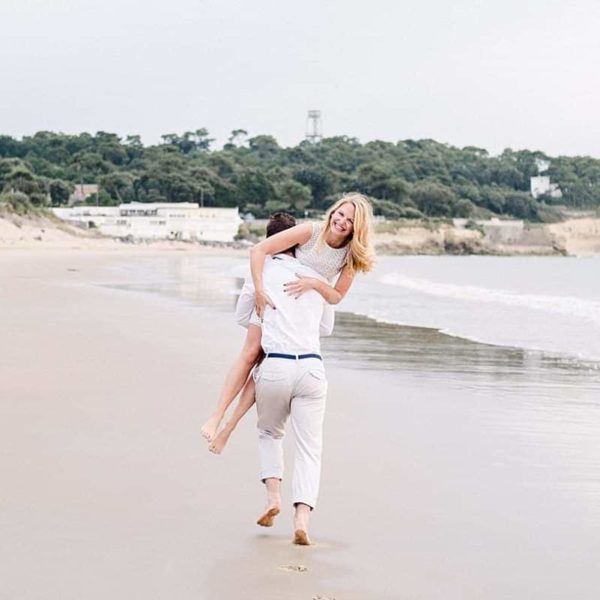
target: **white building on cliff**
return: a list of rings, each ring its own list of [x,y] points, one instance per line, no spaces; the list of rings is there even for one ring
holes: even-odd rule
[[[166,239],[192,241],[210,241],[229,242],[233,240],[242,222],[237,208],[225,208],[201,207],[193,203],[128,203],[113,207],[81,206],[70,208],[53,208],[53,212],[58,218],[77,225],[89,228],[96,228],[102,234],[113,237],[146,240]]]
[[[538,172],[538,176],[530,177],[530,190],[532,197],[536,199],[542,195],[547,195],[553,198],[562,198],[562,192],[559,187],[558,184],[552,183],[549,176],[542,174],[547,171],[550,166],[550,161],[546,159],[536,158],[535,162]]]
[[[562,198],[562,192],[557,184],[551,182],[549,176],[538,175],[538,176],[530,178],[530,188],[532,197],[537,199],[540,195],[548,195],[553,198]]]

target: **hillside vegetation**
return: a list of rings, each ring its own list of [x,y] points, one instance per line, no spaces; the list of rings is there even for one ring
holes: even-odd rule
[[[272,136],[262,135],[248,138],[245,131],[236,129],[223,149],[211,149],[212,141],[204,128],[191,132],[164,135],[160,145],[144,146],[138,136],[127,136],[124,140],[112,133],[69,135],[50,132],[40,132],[20,140],[0,135],[0,203],[18,210],[32,206],[65,205],[77,182],[100,184],[100,192],[87,200],[90,204],[112,205],[124,202],[194,202],[209,206],[237,207],[260,218],[273,211],[286,210],[300,215],[322,211],[343,191],[358,190],[372,197],[376,213],[391,218],[506,216],[540,222],[552,222],[560,218],[555,201],[570,209],[598,209],[600,205],[600,160],[587,157],[550,157],[541,152],[506,150],[498,156],[490,156],[484,149],[473,147],[457,148],[431,140],[404,140],[396,143],[377,141],[362,144],[356,139],[343,136],[328,138],[317,144],[303,142],[294,147],[282,148]],[[546,196],[533,200],[529,193],[529,178],[537,174],[536,159],[550,160],[549,177],[562,189],[563,197],[558,201]]]

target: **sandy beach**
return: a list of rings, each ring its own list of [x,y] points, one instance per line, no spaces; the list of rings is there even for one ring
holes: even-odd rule
[[[324,347],[330,381],[321,500],[310,527],[316,545],[306,548],[292,546],[288,480],[284,486],[284,510],[270,531],[254,525],[263,505],[253,416],[244,421],[221,457],[209,454],[199,431],[244,333],[231,320],[233,297],[194,302],[184,294],[151,293],[131,280],[159,264],[180,277],[182,252],[163,250],[138,252],[94,250],[4,250],[0,255],[0,382],[3,491],[0,500],[0,574],[4,598],[118,599],[132,598],[304,600],[574,598],[585,600],[597,597],[596,561],[600,551],[597,420],[581,419],[580,406],[590,406],[599,389],[596,375],[573,370],[560,407],[532,401],[526,392],[534,388],[542,398],[554,398],[566,366],[535,362],[525,353],[450,338],[428,329],[392,327],[341,314],[334,337]],[[211,278],[201,271],[197,276],[204,289],[211,289]]]

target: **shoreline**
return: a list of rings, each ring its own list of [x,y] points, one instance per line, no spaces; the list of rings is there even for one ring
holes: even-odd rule
[[[588,356],[560,350],[540,347],[535,347],[480,339],[466,333],[454,332],[443,326],[429,325],[396,321],[389,319],[373,317],[363,312],[350,310],[343,305],[341,309],[336,310],[336,331],[339,323],[343,326],[348,322],[358,326],[363,331],[375,327],[389,328],[391,332],[422,331],[427,332],[427,336],[441,336],[469,344],[474,344],[500,351],[517,352],[537,357],[542,362],[552,364],[563,362],[573,364],[592,371],[600,370],[600,357]],[[210,307],[215,308],[215,298],[207,295],[205,290],[198,296],[188,290],[183,292],[178,289],[155,289],[152,284],[130,282],[126,285],[107,285],[108,288],[123,289],[134,292],[156,292],[167,297],[204,307]],[[247,259],[245,254],[240,255],[233,253],[216,253],[201,254],[202,257],[206,256]],[[227,273],[223,279],[243,279]],[[325,348],[329,343],[329,338],[323,338]],[[220,310],[227,310],[226,306],[219,306]],[[234,303],[235,296],[231,296],[231,302]],[[127,253],[123,253],[122,257],[128,257]],[[146,251],[143,255],[152,253]],[[155,253],[160,256],[161,252]],[[235,293],[239,293],[239,288]],[[392,351],[391,347],[387,350]]]
[[[390,318],[380,318],[357,307],[353,309],[343,303],[336,313],[336,322],[347,318],[364,320],[366,326],[384,326],[422,330],[472,343],[490,347],[501,348],[530,354],[548,361],[564,361],[577,363],[594,370],[600,367],[600,356],[577,353],[569,350],[497,341],[493,339],[482,339],[472,332],[452,330],[449,326],[443,324],[396,321]],[[187,288],[183,291],[178,290],[176,285],[173,289],[167,289],[161,285],[159,289],[154,289],[152,285],[141,282],[126,287],[132,291],[140,290],[145,291],[156,291],[167,296],[208,307],[216,298],[204,289],[199,289],[197,283],[194,289]],[[246,254],[228,253],[202,253],[186,254],[190,259],[189,265],[185,270],[193,269],[196,260],[213,256],[217,259],[222,258],[229,259],[221,280],[221,286],[227,285],[226,281],[236,279],[240,281],[239,286],[244,278],[231,274],[232,267],[238,273],[237,267],[241,267],[247,259]],[[233,303],[235,294],[240,292],[232,287],[229,291]],[[239,259],[240,263],[230,263],[229,258],[235,261]],[[569,257],[543,257],[548,259]],[[152,253],[146,251],[141,256]],[[123,257],[129,256],[124,252]]]
[[[340,310],[336,312],[336,328],[339,320],[343,326],[345,321],[353,322],[361,328],[377,326],[389,327],[400,333],[424,331],[431,335],[437,335],[467,344],[472,344],[500,352],[519,353],[525,355],[536,356],[542,364],[546,363],[552,365],[568,363],[584,370],[595,371],[600,371],[600,357],[596,358],[571,354],[567,352],[554,351],[546,349],[499,343],[476,339],[465,334],[453,333],[440,327],[402,323],[376,318],[360,313]]]
[[[391,231],[376,233],[374,239],[376,250],[380,255],[408,256],[413,255],[476,255],[499,256],[591,256],[600,255],[600,219],[580,218],[556,224],[528,226],[515,238],[504,242],[489,237],[482,231],[442,224],[435,227],[426,227],[419,223],[403,223]],[[16,215],[0,215],[0,250],[13,249],[31,250],[36,248],[81,250],[116,249],[135,252],[147,249],[183,251],[218,251],[245,254],[251,243],[246,241],[226,243],[216,242],[189,242],[162,240],[134,241],[103,237],[88,230],[82,230],[46,217],[23,217]]]

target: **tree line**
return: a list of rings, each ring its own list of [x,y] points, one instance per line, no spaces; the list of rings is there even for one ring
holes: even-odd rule
[[[72,135],[44,131],[19,139],[0,134],[0,201],[6,204],[40,206],[65,204],[78,183],[98,183],[100,191],[86,201],[92,204],[114,205],[124,202],[193,202],[207,206],[239,207],[241,213],[250,212],[259,218],[282,209],[298,215],[323,211],[341,192],[359,191],[372,198],[376,214],[391,218],[508,216],[533,221],[549,221],[561,218],[556,204],[572,209],[600,208],[600,160],[587,157],[551,157],[538,151],[508,149],[494,157],[484,149],[471,146],[460,148],[430,140],[374,141],[363,144],[353,137],[341,136],[326,138],[315,144],[304,141],[293,147],[283,147],[270,135],[249,136],[243,129],[233,130],[225,146],[216,150],[206,128],[179,134],[165,134],[160,144],[145,146],[137,134],[122,138],[112,132]],[[544,195],[535,200],[529,193],[530,177],[537,175],[536,160],[550,160],[549,177],[562,189],[563,197],[558,200]]]

